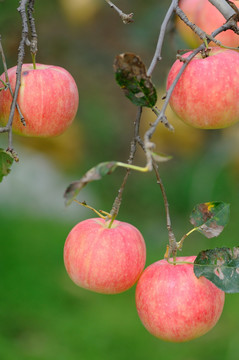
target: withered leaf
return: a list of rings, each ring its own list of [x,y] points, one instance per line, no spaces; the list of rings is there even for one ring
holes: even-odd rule
[[[230,210],[230,205],[223,202],[206,202],[208,203],[203,203],[196,206],[193,210],[190,216],[190,221],[193,226],[200,232],[208,238],[212,238],[218,236],[222,232],[224,228],[227,224],[229,220]]]
[[[116,161],[113,161],[109,162],[103,162],[92,168],[88,171],[83,176],[80,180],[73,182],[68,186],[64,194],[64,198],[66,199],[66,205],[69,205],[75,198],[84,186],[85,187],[90,181],[100,180],[102,177],[111,173],[115,170],[117,166],[117,162]]]
[[[115,73],[116,80],[117,82],[124,92],[126,97],[130,99],[135,105],[140,106],[148,107],[152,108],[156,104],[157,98],[157,93],[155,88],[150,78],[147,74],[146,68],[140,57],[132,53],[124,53],[115,57],[113,66]]]

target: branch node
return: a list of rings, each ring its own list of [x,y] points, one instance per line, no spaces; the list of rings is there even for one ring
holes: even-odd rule
[[[132,13],[128,14],[122,14],[121,17],[124,24],[126,24],[134,22],[133,17],[134,14]]]
[[[188,58],[186,58],[179,54],[177,54],[176,57],[176,59],[180,61],[181,62],[188,64],[189,60],[188,62]]]
[[[109,5],[112,8],[116,11],[121,18],[124,24],[126,24],[134,22],[133,17],[134,13],[126,14],[121,10],[114,4],[111,1],[107,0],[106,1]]]

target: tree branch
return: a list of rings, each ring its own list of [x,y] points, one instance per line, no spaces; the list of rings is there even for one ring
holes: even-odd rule
[[[219,10],[226,20],[227,21],[234,15],[237,13],[235,11],[226,0],[207,0]]]
[[[124,24],[132,23],[133,22],[133,18],[132,20],[134,14],[133,13],[127,14],[126,14],[123,12],[114,4],[109,0],[105,0],[109,5],[112,8],[118,13],[122,20]]]
[[[20,0],[19,5],[17,9],[21,16],[22,20],[22,31],[21,38],[18,50],[18,54],[16,76],[16,81],[14,93],[12,91],[9,81],[5,57],[0,43],[0,50],[6,76],[6,82],[13,97],[11,105],[9,117],[7,125],[4,127],[0,127],[0,133],[8,132],[8,147],[9,151],[13,151],[12,138],[12,125],[16,106],[19,113],[21,122],[25,126],[26,124],[17,102],[17,99],[21,83],[21,73],[23,61],[25,54],[25,45],[31,46],[30,47],[31,52],[35,55],[37,50],[37,35],[35,26],[35,22],[33,17],[34,5],[35,0]],[[31,41],[29,41],[28,36],[29,32],[28,25],[28,21],[30,25],[31,37]]]
[[[142,107],[138,107],[137,115],[135,120],[134,123],[134,134],[133,138],[131,142],[130,153],[127,163],[131,165],[133,162],[134,157],[136,152],[136,147],[139,136],[139,129],[142,112]],[[112,223],[118,214],[122,200],[122,197],[125,186],[131,171],[128,167],[122,183],[119,190],[118,189],[118,194],[113,204],[112,209],[110,213],[111,217],[111,223],[109,224],[113,224]]]
[[[187,17],[185,13],[183,12],[179,6],[177,6],[175,10],[175,12],[184,23],[191,28],[191,30],[195,32],[201,39],[201,40],[205,41],[205,39],[209,39],[219,46],[223,45],[221,43],[221,42],[214,38],[210,35],[206,33],[200,28],[195,24],[191,22],[190,21]]]
[[[147,74],[149,76],[151,76],[154,69],[157,63],[157,61],[160,61],[161,59],[161,52],[164,39],[167,26],[170,19],[172,15],[178,4],[178,0],[172,0],[171,4],[168,10],[161,26],[160,32],[156,48],[156,50],[150,65],[148,69]]]
[[[9,80],[7,68],[6,60],[2,45],[1,40],[1,34],[0,37],[0,51],[2,59],[3,66],[6,80],[5,86],[5,90],[8,88],[13,98],[13,93],[11,85]],[[24,127],[26,124],[24,118],[21,112],[20,108],[18,104],[16,104],[17,109],[22,123],[23,123]]]
[[[37,35],[34,17],[33,18],[34,6],[35,0],[29,0],[29,4],[27,10],[28,18],[30,27],[31,35],[30,47],[30,51],[32,55],[33,63],[34,68],[36,68],[36,54],[38,49],[37,48]]]

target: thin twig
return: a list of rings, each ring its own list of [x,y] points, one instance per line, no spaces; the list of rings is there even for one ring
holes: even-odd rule
[[[133,162],[136,151],[136,148],[137,142],[139,138],[139,131],[140,121],[142,113],[142,107],[138,107],[136,118],[134,122],[134,134],[133,138],[131,142],[130,150],[130,154],[127,162],[130,166]],[[118,214],[122,200],[122,197],[125,186],[131,171],[128,167],[122,183],[119,190],[118,189],[118,194],[114,201],[111,212],[110,213],[111,217],[111,221],[110,226]]]
[[[126,14],[122,11],[114,4],[110,1],[109,0],[105,0],[109,5],[112,8],[118,13],[122,20],[124,24],[132,23],[133,21],[133,15],[134,15],[133,13],[127,14]]]
[[[14,90],[13,98],[11,106],[9,118],[7,126],[8,128],[12,127],[12,124],[16,106],[18,94],[21,82],[21,71],[24,57],[25,53],[25,45],[27,41],[28,31],[27,17],[25,8],[29,0],[22,0],[21,2],[20,0],[20,5],[17,10],[18,10],[22,18],[22,35],[20,43],[18,50],[18,58],[17,62],[16,79],[15,92]]]
[[[197,34],[201,40],[205,41],[205,39],[209,39],[215,43],[216,45],[220,46],[222,45],[221,42],[214,38],[210,35],[206,33],[196,25],[189,20],[186,15],[181,9],[178,5],[175,10],[175,12],[184,23],[191,28],[191,30]]]
[[[25,45],[29,45],[32,52],[36,53],[37,49],[37,37],[34,19],[32,14],[34,9],[34,4],[35,0],[21,0],[17,9],[22,19],[22,31],[21,38],[18,50],[18,54],[16,74],[16,81],[14,93],[12,95],[12,92],[7,72],[7,68],[5,58],[3,52],[1,52],[3,60],[4,68],[6,75],[6,81],[13,98],[12,100],[8,122],[6,126],[0,128],[0,133],[8,132],[8,147],[9,151],[13,151],[12,138],[12,125],[14,117],[15,111],[16,106],[17,108],[23,125],[25,125],[25,121],[17,104],[17,99],[21,83],[21,74],[23,61],[25,54]],[[29,20],[32,39],[29,42],[28,36],[29,32],[28,25]]]
[[[156,175],[157,180],[157,184],[159,184],[160,188],[163,198],[166,215],[166,221],[169,239],[169,250],[168,257],[170,257],[170,255],[174,255],[172,256],[175,257],[177,252],[177,244],[176,240],[172,227],[169,209],[169,204],[167,198],[165,189],[161,178],[159,174],[158,167],[158,166],[154,160],[153,161],[153,169]]]
[[[2,59],[3,66],[5,75],[6,83],[6,89],[8,88],[10,92],[12,97],[13,97],[13,93],[11,85],[9,79],[8,75],[8,71],[7,67],[6,60],[2,45],[1,40],[1,35],[0,38],[0,51]],[[21,121],[24,126],[26,125],[25,121],[19,106],[18,103],[16,105],[20,118]]]
[[[160,61],[161,59],[161,52],[164,39],[167,26],[172,15],[175,9],[178,4],[178,0],[172,0],[171,4],[168,10],[161,26],[160,32],[156,48],[155,53],[152,60],[147,72],[147,76],[151,76],[154,69],[157,63],[157,61]]]
[[[27,10],[28,17],[30,28],[31,36],[30,47],[30,51],[32,55],[33,63],[33,67],[36,68],[36,54],[38,49],[37,48],[38,43],[37,38],[37,34],[36,30],[35,21],[34,16],[33,18],[34,6],[35,0],[29,0],[29,4]]]
[[[168,233],[169,238],[168,257],[171,255],[175,256],[177,251],[177,244],[176,240],[172,227],[169,209],[169,205],[165,189],[161,178],[158,170],[158,166],[155,160],[153,158],[152,163],[153,169],[155,173],[157,181],[157,183],[160,187],[161,192],[163,197],[164,206],[166,215],[166,221]],[[146,154],[146,150],[144,144],[144,143],[139,134],[136,138],[136,139],[138,143],[141,147]]]

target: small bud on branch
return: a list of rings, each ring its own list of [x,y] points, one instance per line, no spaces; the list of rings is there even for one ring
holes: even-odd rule
[[[115,5],[110,1],[108,0],[105,1],[109,4],[109,6],[112,8],[118,13],[122,20],[124,24],[132,23],[133,22],[133,18],[132,20],[134,14],[133,13],[127,14],[126,14],[123,12]]]

